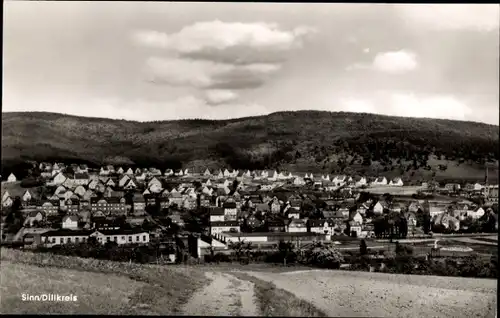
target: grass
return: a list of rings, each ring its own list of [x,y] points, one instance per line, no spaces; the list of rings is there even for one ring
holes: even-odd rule
[[[291,293],[282,289],[278,288],[273,284],[259,279],[241,272],[232,272],[230,273],[240,279],[249,281],[254,284],[255,296],[258,302],[258,307],[261,316],[282,317],[280,316],[303,317],[327,317],[327,315],[322,311],[318,309],[308,302],[298,298]]]
[[[86,300],[78,304],[66,304],[62,307],[53,303],[47,303],[33,312],[40,313],[62,312],[67,313],[67,305],[72,308],[69,312],[77,313],[112,314],[119,312],[134,314],[178,314],[183,304],[187,302],[193,292],[205,285],[208,280],[201,271],[194,268],[175,266],[142,265],[130,263],[123,263],[46,254],[40,254],[8,249],[1,249],[2,277],[12,286],[23,286],[28,293],[43,292],[62,293],[61,290],[88,295]],[[18,295],[12,298],[12,292],[8,289],[2,288],[2,312],[17,313],[25,313],[20,305]],[[111,306],[99,305],[101,299],[106,299],[107,291],[113,291],[116,285],[118,295],[120,290],[132,292],[128,294],[122,293],[123,302],[113,302]],[[26,274],[19,272],[16,268],[26,268]],[[116,280],[116,284],[109,283],[110,279]],[[3,278],[2,287],[6,283]],[[17,292],[22,291],[18,287]],[[36,309],[31,307],[27,310]]]

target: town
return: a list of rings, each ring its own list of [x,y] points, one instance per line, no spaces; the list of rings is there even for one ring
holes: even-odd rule
[[[1,226],[2,244],[16,243],[26,248],[84,243],[91,240],[104,244],[113,242],[121,246],[132,246],[165,243],[175,244],[173,237],[185,238],[195,236],[195,247],[190,254],[198,259],[214,250],[227,251],[231,243],[242,241],[251,242],[261,250],[275,246],[281,241],[302,244],[318,241],[342,243],[341,238],[387,238],[424,237],[436,233],[496,232],[498,228],[498,186],[486,183],[445,184],[429,181],[417,186],[405,186],[401,178],[387,179],[383,176],[372,178],[363,176],[296,174],[290,172],[221,170],[196,172],[186,169],[161,171],[155,168],[142,168],[104,166],[99,169],[90,169],[85,165],[54,163],[33,163],[33,171],[38,171],[36,181],[19,181],[13,173],[2,184],[2,221]]]

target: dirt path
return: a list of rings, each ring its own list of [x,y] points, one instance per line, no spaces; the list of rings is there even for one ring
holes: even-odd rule
[[[255,303],[254,288],[253,283],[241,280],[229,274],[220,272],[207,272],[206,276],[213,281],[203,289],[195,293],[184,307],[182,312],[186,315],[221,316],[258,316],[258,311]]]

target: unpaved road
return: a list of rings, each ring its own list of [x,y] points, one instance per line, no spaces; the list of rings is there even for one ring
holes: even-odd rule
[[[206,274],[209,279],[211,279],[211,283],[202,290],[195,293],[184,307],[182,313],[186,315],[219,316],[258,316],[259,314],[256,306],[256,302],[254,294],[254,284],[250,282],[241,280],[229,274],[220,272],[207,272]]]
[[[426,276],[339,271],[311,270],[305,271],[283,273],[247,272],[257,278],[274,283],[279,288],[284,289],[309,302],[330,316],[375,317],[495,317],[497,280]]]

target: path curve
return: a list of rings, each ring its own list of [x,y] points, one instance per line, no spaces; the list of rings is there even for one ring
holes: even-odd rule
[[[259,316],[254,293],[254,284],[250,282],[239,279],[227,273],[217,272],[208,272],[204,274],[211,280],[210,284],[195,293],[184,307],[182,311],[184,315],[220,316]]]

